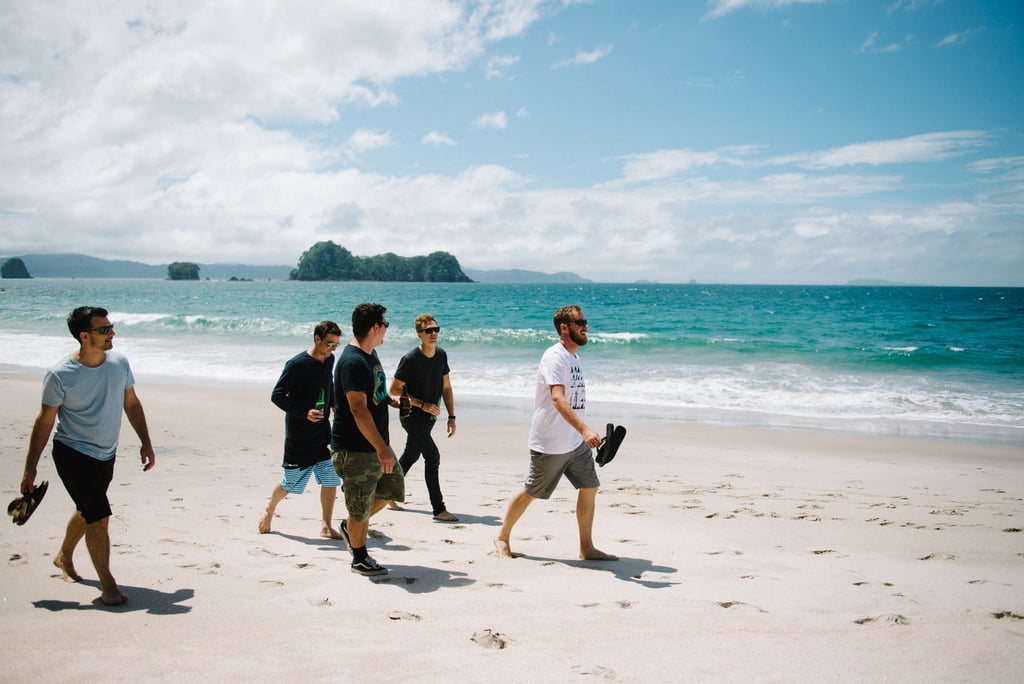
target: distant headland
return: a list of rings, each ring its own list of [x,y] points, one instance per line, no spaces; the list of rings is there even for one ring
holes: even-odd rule
[[[109,260],[72,252],[71,254],[30,254],[8,257],[0,256],[0,266],[17,258],[25,269],[23,277],[48,278],[121,278],[168,279],[168,264],[153,265],[129,260]],[[547,283],[588,283],[593,282],[570,272],[562,272],[551,274],[535,271],[516,269],[485,270],[465,268],[461,270],[467,282],[473,281],[486,284]],[[289,280],[295,267],[283,265],[255,265],[220,263],[198,264],[200,278],[226,281]]]

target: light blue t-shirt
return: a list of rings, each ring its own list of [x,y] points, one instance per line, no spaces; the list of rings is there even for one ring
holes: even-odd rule
[[[114,458],[118,442],[126,389],[133,387],[135,382],[127,358],[113,350],[107,352],[104,362],[96,368],[86,367],[68,356],[48,371],[43,382],[42,401],[44,405],[58,407],[58,420],[55,438],[70,447],[97,460],[108,461]]]

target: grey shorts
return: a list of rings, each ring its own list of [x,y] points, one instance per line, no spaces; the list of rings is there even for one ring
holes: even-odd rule
[[[596,471],[592,451],[584,442],[573,452],[563,454],[547,454],[531,451],[530,467],[525,486],[525,492],[536,499],[550,499],[563,473],[575,489],[597,488],[600,484]]]
[[[380,500],[404,502],[404,474],[397,460],[391,474],[385,474],[381,471],[380,462],[375,452],[331,451],[331,459],[336,473],[341,477],[346,506],[349,516],[356,521],[368,521],[375,500]]]

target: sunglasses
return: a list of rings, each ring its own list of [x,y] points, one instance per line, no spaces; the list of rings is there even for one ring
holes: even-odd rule
[[[106,326],[101,326],[97,328],[92,329],[91,332],[95,332],[104,335],[108,334],[114,330],[114,325],[108,325]]]
[[[436,334],[440,332],[441,328],[437,326],[430,327],[424,328],[419,332],[430,335],[431,334]]]
[[[570,320],[569,323],[574,324],[579,327],[584,327],[588,326],[588,321],[585,319],[578,319],[576,320]]]
[[[390,321],[384,320],[380,322],[379,321],[378,325],[382,325],[385,329],[388,329],[390,325]]]
[[[339,346],[340,342],[325,342],[325,345],[329,348],[336,348]]]

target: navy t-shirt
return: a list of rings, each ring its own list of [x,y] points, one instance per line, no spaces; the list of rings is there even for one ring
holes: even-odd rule
[[[353,451],[374,452],[374,448],[360,431],[350,410],[346,394],[354,391],[363,392],[366,396],[366,402],[378,431],[384,440],[389,443],[388,423],[389,419],[389,398],[384,370],[375,350],[368,354],[357,346],[350,344],[344,348],[336,365],[334,378],[335,392],[335,417],[332,432],[332,449]]]
[[[435,348],[435,355],[429,358],[424,355],[418,346],[401,358],[394,377],[406,384],[410,395],[426,402],[440,405],[442,398],[444,385],[443,378],[450,373],[446,352],[440,347]],[[435,416],[425,413],[419,406],[412,406],[413,415],[422,419],[422,414],[429,416],[431,421],[436,420]]]

